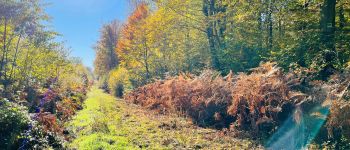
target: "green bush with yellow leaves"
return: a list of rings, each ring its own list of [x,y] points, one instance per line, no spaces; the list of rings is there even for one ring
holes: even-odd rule
[[[129,75],[128,70],[122,67],[120,67],[110,72],[108,80],[108,86],[110,93],[117,97],[123,97],[123,95],[126,91],[127,92],[132,89],[132,85],[129,79],[130,79]]]

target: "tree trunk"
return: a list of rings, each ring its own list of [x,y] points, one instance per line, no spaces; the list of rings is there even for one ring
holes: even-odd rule
[[[145,49],[144,54],[144,62],[146,71],[146,75],[147,83],[150,78],[150,74],[148,61],[148,57],[149,53],[148,55],[149,52],[146,40],[144,40],[144,51]]]
[[[3,41],[3,49],[1,62],[0,67],[0,80],[1,80],[3,68],[4,68],[4,63],[6,62],[4,62],[6,50],[6,46],[7,30],[7,19],[5,16],[4,21],[4,26]]]
[[[339,27],[341,30],[345,27],[346,23],[346,21],[344,11],[344,6],[343,5],[345,4],[341,4],[339,10],[338,17],[339,15]]]
[[[335,50],[334,38],[335,34],[335,15],[336,13],[335,8],[336,4],[336,0],[324,0],[324,3],[322,8],[321,17],[321,39],[324,44],[326,49],[333,51]]]
[[[23,85],[23,82],[26,82],[23,80],[26,80],[27,73],[28,67],[27,69],[28,65],[29,57],[30,50],[28,48],[27,50],[26,57],[25,57],[23,69],[22,67],[21,72],[21,78],[19,82],[19,85]]]
[[[10,75],[10,79],[12,80],[13,78],[14,66],[16,65],[17,57],[19,46],[20,41],[22,36],[22,34],[20,34],[17,42],[16,47],[15,53],[12,63]]]
[[[323,43],[324,49],[322,53],[326,64],[325,69],[324,67],[320,73],[321,79],[325,80],[332,74],[333,74],[335,69],[334,62],[337,58],[337,56],[335,48],[335,25],[336,5],[336,0],[324,0],[323,7],[322,5],[321,18],[320,24],[321,32],[321,42]]]
[[[216,49],[215,46],[214,33],[213,35],[214,30],[214,26],[215,26],[213,21],[209,21],[207,25],[207,27],[206,32],[209,44],[209,47],[211,55],[211,66],[214,68],[218,68],[219,66],[219,62]],[[210,18],[213,14],[214,5],[215,1],[213,0],[203,0],[203,12],[205,16],[206,16],[208,20],[211,20],[211,18]]]
[[[258,25],[257,29],[258,33],[257,31],[258,37],[259,37],[257,43],[258,41],[258,45],[259,53],[260,55],[264,56],[268,53],[266,53],[266,48],[265,50],[263,46],[264,41],[263,38],[264,40],[263,36],[264,38],[263,31],[263,11],[261,10],[257,13],[258,17],[258,21],[257,19]]]
[[[272,0],[269,0],[268,3],[267,22],[268,20],[268,49],[270,49],[271,50],[273,46],[273,26],[272,11]]]
[[[220,59],[219,61],[219,56],[220,50],[222,50],[225,48],[224,33],[226,29],[226,18],[216,18],[219,13],[225,13],[226,11],[226,6],[223,5],[220,0],[216,1],[217,0],[203,0],[203,12],[204,14],[207,18],[208,22],[206,31],[209,44],[209,46],[211,57],[211,66],[215,69],[219,69],[220,71],[221,66]]]

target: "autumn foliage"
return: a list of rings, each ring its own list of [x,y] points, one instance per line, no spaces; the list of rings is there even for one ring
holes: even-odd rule
[[[292,88],[299,85],[299,78],[292,73],[284,74],[281,69],[277,67],[272,63],[266,63],[255,69],[249,74],[242,73],[238,75],[234,75],[231,73],[225,77],[223,77],[217,73],[212,71],[206,71],[199,76],[184,74],[163,81],[159,81],[139,88],[133,92],[126,96],[126,100],[132,103],[138,104],[150,109],[156,110],[160,112],[166,112],[179,113],[191,117],[195,123],[204,126],[209,126],[217,128],[230,127],[233,129],[240,129],[258,131],[262,129],[270,131],[279,124],[293,111],[295,104],[303,98],[303,94]]]
[[[278,125],[291,113],[294,108],[296,103],[302,100],[304,97],[302,93],[292,88],[300,85],[299,78],[294,74],[290,73],[284,74],[282,70],[271,63],[261,65],[259,68],[254,69],[253,73],[249,74],[239,74],[235,83],[235,86],[232,91],[232,105],[228,109],[228,113],[236,118],[235,125],[236,127],[260,130],[272,130],[274,126]]]
[[[140,4],[129,18],[128,17],[127,23],[124,27],[121,32],[122,36],[121,38],[117,43],[116,53],[120,55],[121,57],[120,59],[124,61],[128,58],[123,58],[123,55],[120,54],[126,54],[130,53],[128,51],[132,45],[133,39],[135,39],[136,30],[139,28],[140,24],[149,14],[149,10],[147,5],[143,3],[141,4]]]
[[[184,74],[177,77],[171,78],[165,81],[158,81],[156,82],[137,89],[126,97],[126,100],[136,104],[139,104],[147,108],[155,109],[163,113],[168,112],[177,112],[186,114],[192,117],[194,121],[201,125],[213,125],[217,122],[214,117],[215,114],[222,116],[221,118],[215,118],[222,121],[226,120],[224,117],[229,117],[225,111],[230,104],[230,89],[233,85],[232,82],[226,82],[227,79],[225,79],[219,76],[215,78],[215,73],[211,71],[207,71],[200,76],[195,78],[192,75]]]
[[[344,73],[333,75],[330,80],[330,85],[332,85],[332,89],[331,94],[329,105],[331,105],[330,110],[330,115],[328,116],[328,120],[325,126],[327,126],[326,127],[328,131],[328,137],[330,137],[334,140],[343,140],[340,138],[343,138],[350,139],[350,68],[347,68],[344,72]],[[338,136],[341,135],[343,136]]]

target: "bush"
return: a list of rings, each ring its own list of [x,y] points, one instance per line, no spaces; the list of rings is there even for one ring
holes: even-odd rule
[[[82,105],[83,104],[79,101],[74,101],[70,99],[67,98],[62,101],[57,103],[56,107],[57,109],[57,114],[56,114],[59,119],[64,122],[69,121],[70,117],[72,117],[78,109],[81,109]]]
[[[131,89],[132,87],[131,83],[129,79],[129,75],[127,69],[120,67],[119,68],[114,70],[110,72],[108,82],[108,86],[110,93],[117,97],[123,97],[123,94]]]
[[[283,122],[283,117],[290,115],[294,108],[295,104],[305,97],[303,94],[292,89],[293,85],[295,88],[299,83],[298,78],[292,73],[284,74],[281,69],[277,67],[272,63],[267,63],[253,70],[252,74],[240,74],[235,76],[231,73],[225,77],[220,76],[218,72],[206,71],[201,75],[196,77],[194,75],[186,74],[171,78],[164,81],[159,81],[139,88],[127,95],[126,100],[132,103],[138,104],[150,109],[154,109],[160,112],[168,112],[184,114],[191,117],[194,122],[202,126],[209,126],[217,128],[229,127],[230,126],[236,129],[241,129],[253,131],[259,131],[259,127],[264,126],[265,132],[269,132]]]
[[[63,149],[63,145],[64,141],[62,137],[53,132],[46,132],[40,124],[36,121],[31,121],[29,126],[27,130],[21,135],[23,135],[20,144],[21,142],[19,150],[20,149]]]
[[[106,75],[102,76],[101,76],[98,81],[98,86],[99,88],[104,90],[105,92],[109,93],[110,91],[109,92],[108,81],[109,77]]]
[[[333,147],[335,149],[350,149],[349,140],[350,142],[350,68],[348,67],[343,73],[339,73],[332,76],[331,77],[328,83],[328,87],[330,87],[330,90],[328,98],[329,101],[327,103],[330,107],[330,113],[328,117],[327,116],[327,121],[322,130],[329,132],[324,132],[319,135],[318,139],[321,139],[318,144],[325,144],[320,142],[325,141],[329,141],[325,145]]]
[[[19,147],[20,142],[19,142],[21,135],[22,132],[28,128],[29,122],[29,118],[27,114],[25,109],[16,104],[10,102],[4,99],[0,99],[0,149],[15,149]]]
[[[22,107],[16,104],[3,99],[1,99],[0,102],[0,149],[41,149],[54,148],[58,149],[63,148],[63,140],[59,138],[59,136],[52,132],[45,131],[43,127],[39,125],[38,121],[32,121],[29,116],[28,111],[25,107]]]
[[[281,69],[277,67],[272,63],[266,63],[257,68],[250,74],[239,74],[236,78],[235,86],[232,91],[232,103],[227,110],[230,115],[235,116],[235,126],[239,128],[248,129],[253,129],[253,131],[263,131],[261,130],[271,131],[275,127],[282,123],[291,113],[294,109],[296,102],[305,98],[303,93],[294,90],[291,88],[300,84],[298,79],[295,74],[290,73],[284,74]]]

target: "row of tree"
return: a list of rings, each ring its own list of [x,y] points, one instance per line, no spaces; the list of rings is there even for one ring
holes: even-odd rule
[[[168,75],[173,75],[182,72],[191,72],[196,73],[205,68],[212,68],[220,71],[225,74],[232,70],[236,72],[246,71],[259,65],[260,61],[275,61],[286,69],[295,66],[311,68],[318,73],[318,79],[325,79],[331,74],[343,68],[348,64],[350,57],[350,0],[290,0],[286,1],[270,0],[160,0],[132,0],[134,10],[124,25],[114,22],[103,27],[101,38],[96,47],[97,55],[95,62],[95,70],[99,77],[106,75],[115,68],[125,68],[128,72],[131,81],[134,86],[143,85],[156,78],[163,78]]]
[[[60,82],[66,74],[71,74],[76,70],[73,70],[76,65],[82,65],[78,59],[69,57],[69,50],[61,43],[55,42],[55,38],[59,34],[50,30],[43,22],[49,21],[49,16],[46,15],[43,9],[43,5],[39,0],[29,1],[7,0],[0,0],[0,31],[1,37],[0,44],[1,48],[0,55],[0,83],[6,92],[12,92],[29,86],[46,84],[48,79],[53,78],[57,78]]]
[[[62,140],[63,132],[62,126],[81,106],[89,84],[92,79],[88,70],[78,59],[69,57],[69,50],[61,43],[54,40],[59,35],[48,27],[49,16],[44,11],[43,2],[40,0],[0,0],[0,144],[0,149],[62,149],[64,140]]]

